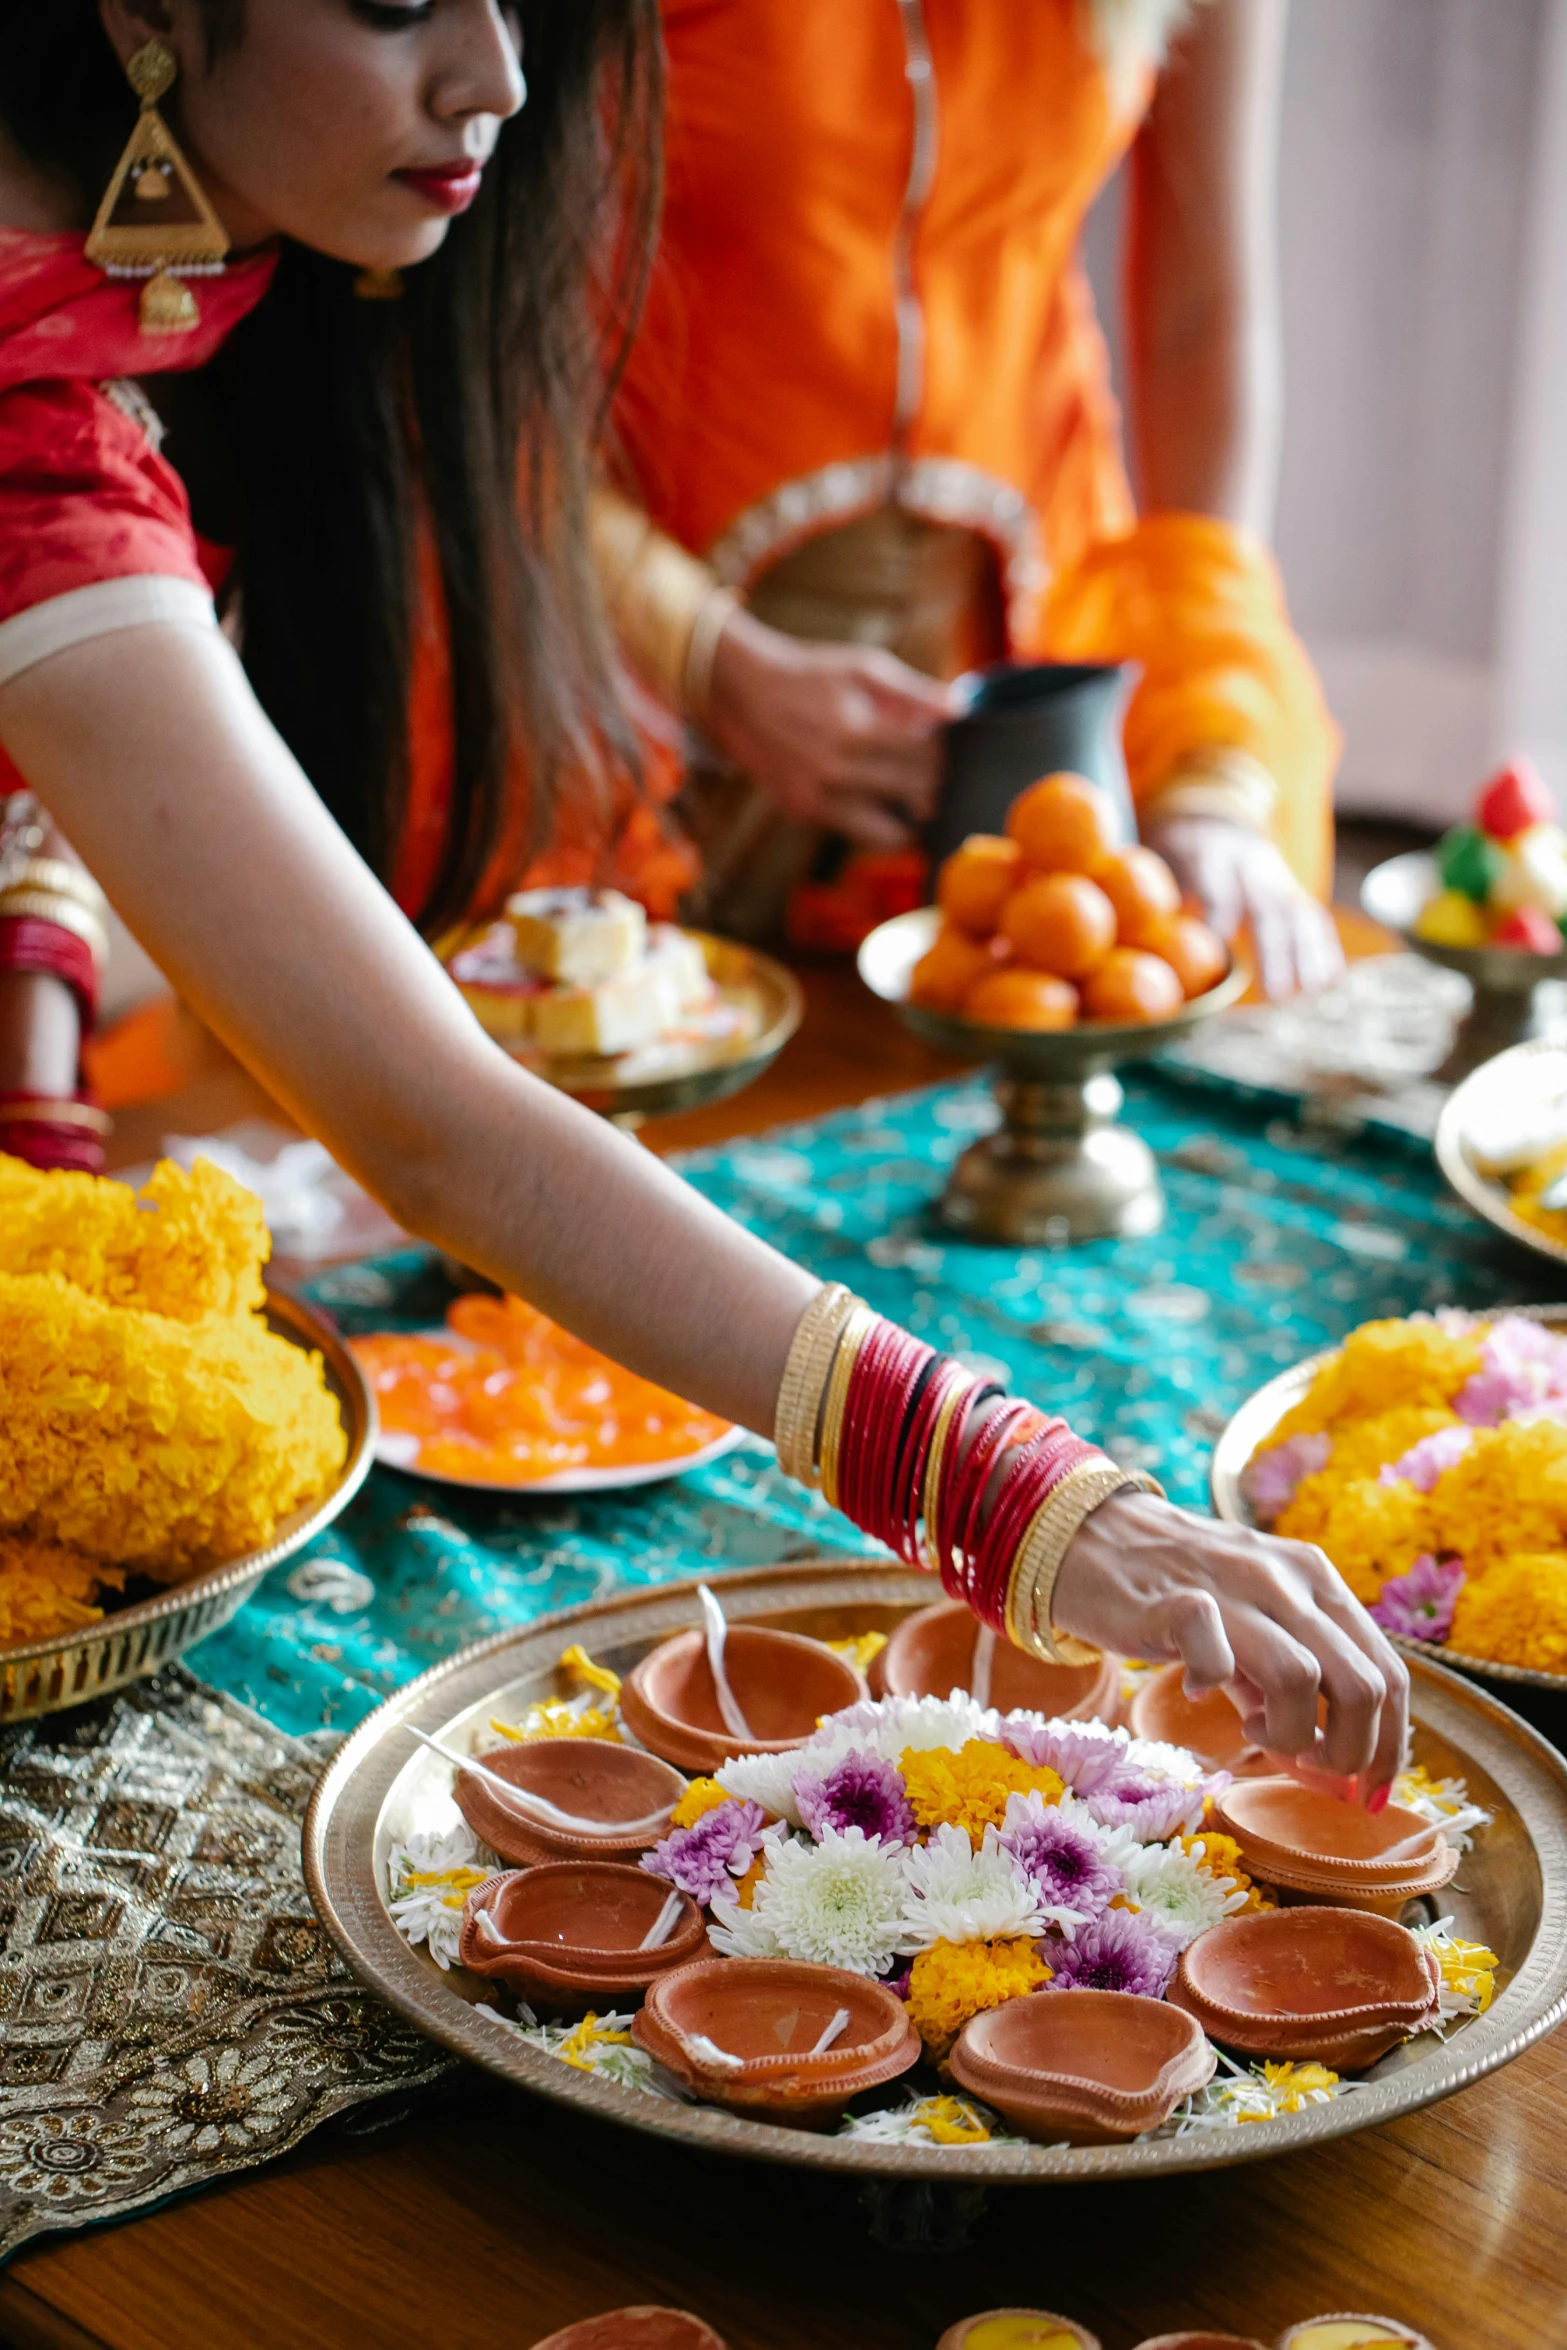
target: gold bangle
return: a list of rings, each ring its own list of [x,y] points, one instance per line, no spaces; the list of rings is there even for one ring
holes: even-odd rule
[[[1163,1490],[1154,1479],[1105,1460],[1088,1460],[1068,1474],[1042,1504],[1024,1533],[1010,1576],[1005,1606],[1006,1631],[1013,1644],[1047,1662],[1072,1665],[1096,1662],[1101,1652],[1090,1644],[1056,1631],[1051,1618],[1055,1585],[1066,1552],[1085,1519],[1115,1492],[1130,1489],[1162,1495]]]
[[[832,1507],[838,1507],[838,1476],[843,1420],[850,1381],[858,1356],[878,1319],[869,1307],[858,1301],[841,1329],[828,1380],[822,1416],[820,1455],[820,1484],[823,1495]]]
[[[796,1328],[782,1380],[775,1417],[775,1445],[784,1473],[812,1489],[816,1483],[816,1438],[825,1388],[842,1327],[859,1300],[843,1284],[826,1284],[805,1309]]]
[[[744,609],[739,597],[727,588],[715,586],[704,600],[696,616],[688,644],[682,684],[682,708],[698,725],[706,722],[710,714],[713,675],[720,639],[731,618]]]
[[[106,1113],[90,1104],[72,1100],[47,1101],[25,1100],[9,1102],[0,1096],[0,1127],[16,1124],[42,1123],[79,1127],[103,1136],[113,1132],[113,1121]]]
[[[18,890],[37,891],[68,898],[101,920],[107,909],[107,901],[101,889],[85,870],[64,858],[33,856],[10,868],[0,865],[0,897]]]
[[[108,942],[105,928],[96,918],[73,900],[49,893],[19,889],[0,895],[0,919],[32,919],[48,923],[72,933],[86,943],[100,972],[107,960]]]
[[[972,1391],[972,1382],[964,1376],[956,1380],[940,1406],[927,1459],[922,1498],[922,1514],[925,1536],[923,1555],[927,1571],[939,1572],[942,1562],[937,1545],[937,1527],[940,1491],[946,1449],[958,1409]]]
[[[1262,762],[1237,746],[1207,745],[1190,752],[1138,809],[1142,827],[1185,816],[1218,818],[1266,835],[1271,831],[1279,799],[1277,783]]]

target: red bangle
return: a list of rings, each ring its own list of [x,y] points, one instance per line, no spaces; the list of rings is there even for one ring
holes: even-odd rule
[[[938,1535],[938,1554],[943,1587],[953,1596],[969,1601],[972,1560],[969,1547],[991,1471],[1005,1440],[1033,1408],[1017,1398],[1001,1404],[984,1425],[966,1453],[953,1470],[943,1476]],[[960,1453],[969,1412],[965,1411],[952,1431],[951,1444]]]
[[[1006,1596],[1017,1551],[1029,1524],[1055,1487],[1084,1460],[1095,1457],[1096,1449],[1074,1436],[1067,1424],[1059,1419],[1045,1423],[1020,1451],[980,1537],[971,1582],[970,1603],[980,1620],[1003,1634],[1006,1628]]]
[[[39,1120],[16,1122],[8,1120],[0,1107],[0,1154],[16,1158],[43,1172],[68,1171],[97,1175],[103,1171],[104,1151],[100,1137],[80,1126]]]
[[[77,996],[83,1032],[89,1031],[97,1014],[98,972],[91,949],[83,938],[55,923],[33,916],[4,916],[0,918],[0,975],[9,972],[42,974],[60,979]]]

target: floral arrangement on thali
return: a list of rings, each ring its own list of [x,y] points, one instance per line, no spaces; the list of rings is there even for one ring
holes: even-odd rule
[[[1007,2118],[951,2070],[967,2026],[1035,1995],[1120,1994],[1145,2007],[1177,1990],[1184,1956],[1232,1921],[1276,1913],[1279,1903],[1213,1818],[1230,1776],[1206,1770],[1190,1752],[1101,1723],[993,1711],[956,1689],[946,1698],[869,1698],[829,1716],[789,1751],[740,1753],[687,1784],[635,1866],[671,1904],[695,1905],[706,1932],[702,1960],[773,1962],[838,1985],[856,1978],[893,1997],[919,2037],[907,2069],[834,2119],[847,2134],[960,2148],[1013,2137]],[[399,1931],[443,1968],[467,1962],[478,1916],[512,1877],[447,1795],[431,1796],[418,1824],[391,1847],[385,1893]],[[519,1999],[512,2014],[486,1999],[483,2010],[534,2048],[631,2093],[687,2098],[692,2083],[671,2073],[632,2001],[554,2013]],[[1307,2053],[1237,2063],[1198,2035],[1205,2076],[1163,2110],[1148,2135],[1231,2128],[1327,2102],[1359,2085]],[[1442,1918],[1410,1929],[1360,1921],[1419,1954],[1422,2013],[1383,2044],[1417,2029],[1447,2030],[1490,2005],[1498,1960]],[[561,1662],[585,1683],[576,1697],[535,1706],[521,1723],[492,1722],[483,1750],[493,1756],[538,1739],[629,1740],[615,1677],[574,1649]],[[1395,1785],[1395,1801],[1459,1852],[1488,1821],[1460,1784],[1410,1771]]]
[[[1395,1635],[1446,1644],[1462,1656],[1559,1674],[1567,1673],[1567,1335],[1522,1313],[1486,1318],[1454,1310],[1362,1325],[1318,1371],[1307,1394],[1273,1429],[1246,1469],[1241,1487],[1258,1521],[1281,1535],[1319,1544],[1384,1628]]]

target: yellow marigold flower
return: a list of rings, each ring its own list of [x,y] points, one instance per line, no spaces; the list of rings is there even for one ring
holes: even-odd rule
[[[618,1702],[621,1688],[621,1678],[610,1669],[599,1665],[580,1644],[573,1644],[562,1653],[559,1667],[584,1683],[609,1697],[613,1704]]]
[[[1508,1422],[1494,1429],[1478,1431],[1468,1453],[1438,1479],[1431,1498],[1433,1550],[1454,1553],[1463,1559],[1471,1581],[1489,1574],[1498,1563],[1518,1553],[1545,1554],[1567,1550],[1567,1429],[1554,1421]]]
[[[102,1619],[103,1609],[96,1604],[103,1587],[123,1588],[124,1575],[67,1548],[23,1538],[0,1536],[0,1644],[19,1643],[85,1627]]]
[[[704,1816],[732,1799],[716,1779],[711,1777],[698,1777],[690,1782],[673,1811],[672,1824],[677,1830],[692,1827]]]
[[[1023,1938],[961,1944],[939,1942],[913,1959],[906,2008],[929,2051],[938,2061],[946,2056],[969,2017],[1045,1986],[1052,1975],[1031,1939]]]
[[[1272,1435],[1275,1444],[1297,1434],[1334,1430],[1344,1421],[1369,1418],[1386,1411],[1391,1397],[1403,1406],[1445,1410],[1469,1378],[1481,1368],[1484,1329],[1449,1333],[1433,1322],[1386,1320],[1361,1325],[1316,1375],[1306,1397],[1285,1418]]]
[[[978,1850],[986,1825],[1002,1826],[1009,1795],[1039,1792],[1047,1803],[1056,1803],[1064,1792],[1064,1780],[1049,1767],[1028,1764],[993,1742],[969,1739],[961,1749],[905,1750],[899,1764],[917,1823],[926,1829],[949,1823],[964,1828]]]
[[[1378,1597],[1383,1580],[1407,1571],[1421,1553],[1435,1548],[1430,1500],[1404,1479],[1383,1485],[1374,1474],[1343,1479],[1331,1461],[1327,1468],[1304,1479],[1294,1499],[1279,1516],[1274,1530],[1284,1538],[1315,1542],[1325,1550],[1358,1598],[1369,1603]]]
[[[740,1909],[749,1910],[753,1907],[756,1890],[766,1872],[767,1856],[765,1852],[757,1855],[744,1874],[737,1882],[733,1898]]]
[[[988,2142],[991,2135],[989,2127],[969,2101],[950,2095],[937,2095],[920,2100],[908,2110],[909,2125],[921,2127],[939,2145],[970,2145]]]
[[[1449,1645],[1457,1652],[1502,1663],[1557,1673],[1567,1672],[1567,1550],[1517,1553],[1490,1567],[1479,1580],[1469,1579],[1458,1593]]]
[[[492,1716],[490,1727],[511,1742],[530,1742],[537,1739],[556,1737],[596,1738],[609,1742],[623,1743],[616,1717],[596,1707],[577,1709],[565,1700],[543,1700],[529,1709],[521,1726],[510,1725]]]
[[[1227,1881],[1248,1896],[1244,1908],[1230,1914],[1244,1914],[1278,1907],[1277,1901],[1259,1889],[1242,1866],[1240,1847],[1234,1839],[1211,1830],[1205,1825],[1201,1833],[1177,1839],[1178,1847],[1192,1857],[1203,1872],[1218,1880]]]
[[[1300,2112],[1311,2100],[1312,2094],[1330,2091],[1337,2087],[1340,2076],[1318,2063],[1264,2062],[1260,2068],[1263,2078],[1276,2100],[1272,2114],[1240,2113],[1242,2123],[1273,2118],[1275,2114]]]
[[[872,1630],[847,1638],[824,1643],[834,1652],[843,1657],[863,1676],[873,1661],[888,1644],[888,1636],[883,1632]]]

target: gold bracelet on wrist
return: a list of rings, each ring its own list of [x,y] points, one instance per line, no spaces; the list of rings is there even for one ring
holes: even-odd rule
[[[1005,1606],[1006,1631],[1013,1644],[1046,1662],[1073,1665],[1095,1662],[1102,1652],[1087,1643],[1055,1630],[1052,1619],[1055,1585],[1066,1552],[1085,1519],[1115,1492],[1129,1489],[1161,1495],[1163,1490],[1154,1479],[1105,1460],[1088,1460],[1068,1474],[1041,1505],[1020,1542],[1009,1583]]]
[[[13,865],[0,865],[0,898],[19,890],[45,893],[70,900],[102,921],[107,911],[107,901],[102,891],[85,869],[62,857],[30,856]]]
[[[107,961],[108,939],[103,924],[75,900],[39,890],[13,889],[0,894],[0,919],[30,919],[52,924],[72,933],[86,943],[100,972]]]
[[[682,686],[682,706],[687,716],[699,726],[710,716],[713,676],[719,641],[731,618],[744,608],[738,596],[728,588],[716,586],[709,592],[695,618],[687,648]]]
[[[939,1408],[926,1463],[922,1497],[922,1515],[924,1527],[923,1559],[928,1571],[939,1572],[943,1563],[939,1554],[937,1530],[940,1492],[946,1454],[957,1412],[973,1390],[972,1380],[964,1377],[955,1380]]]
[[[828,1380],[822,1415],[820,1454],[820,1487],[830,1506],[838,1508],[840,1454],[844,1414],[851,1377],[859,1355],[878,1318],[869,1307],[858,1301],[841,1329]]]
[[[27,1099],[8,1101],[0,1094],[0,1126],[33,1123],[78,1127],[105,1137],[113,1131],[113,1121],[107,1114],[93,1105],[72,1099],[50,1100]]]
[[[859,1300],[842,1284],[826,1284],[806,1308],[796,1328],[779,1393],[775,1419],[775,1442],[780,1465],[788,1475],[812,1489],[816,1484],[816,1440],[825,1389],[841,1330]]]
[[[1278,803],[1278,785],[1262,762],[1237,746],[1205,745],[1188,754],[1138,810],[1142,828],[1184,816],[1217,818],[1263,834],[1271,832]]]

